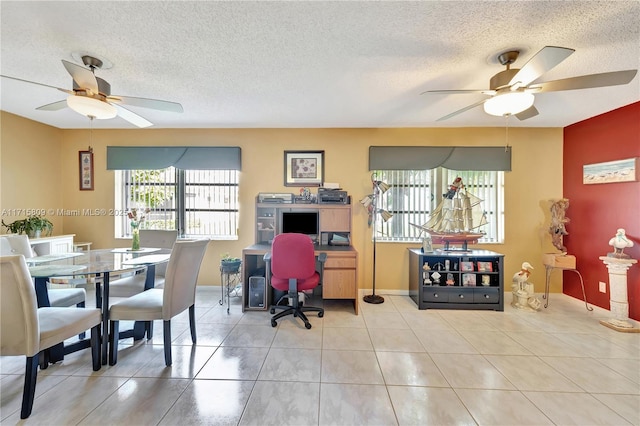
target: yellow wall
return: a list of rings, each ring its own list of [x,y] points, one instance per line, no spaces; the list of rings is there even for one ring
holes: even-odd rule
[[[303,129],[162,129],[94,130],[90,141],[94,151],[95,175],[95,191],[78,191],[78,151],[88,149],[90,137],[88,130],[56,130],[3,112],[2,147],[2,207],[25,207],[26,202],[40,202],[38,197],[23,200],[16,194],[5,198],[5,189],[19,181],[24,194],[32,191],[44,177],[47,181],[47,191],[58,195],[48,198],[42,208],[87,209],[114,209],[114,172],[106,171],[106,145],[149,146],[153,145],[238,146],[242,148],[242,170],[240,184],[240,225],[238,241],[215,241],[210,244],[199,279],[200,284],[219,284],[218,262],[222,253],[240,254],[243,247],[252,244],[254,239],[254,205],[257,192],[295,192],[298,188],[285,187],[283,181],[283,150],[324,150],[326,182],[338,182],[353,197],[352,243],[359,253],[359,288],[371,288],[372,273],[371,262],[372,248],[365,209],[356,201],[371,191],[368,167],[368,147],[374,145],[427,145],[504,146],[505,130],[501,128]],[[505,254],[505,289],[510,290],[510,276],[519,270],[522,261],[529,261],[535,268],[533,279],[539,292],[544,290],[544,268],[541,262],[542,253],[553,250],[546,229],[548,222],[548,199],[562,197],[562,128],[511,128],[509,132],[509,143],[513,148],[512,171],[505,174],[505,194],[506,236],[505,244],[481,246]],[[377,266],[376,285],[379,293],[385,290],[404,291],[408,289],[408,248],[419,244],[379,243],[377,247]],[[56,233],[76,233],[76,240],[93,241],[95,248],[127,246],[130,241],[114,239],[114,222],[112,217],[69,217],[56,217]],[[25,136],[36,132],[43,135],[38,139],[30,138],[29,144],[37,149],[55,145],[56,167],[47,167],[50,173],[33,179],[26,167],[12,167],[9,183],[5,174],[5,151],[9,152],[12,159],[19,159]],[[34,169],[44,167],[50,161],[53,154],[32,159]],[[559,278],[555,278],[551,291],[561,291]],[[14,130],[5,132],[5,126]]]

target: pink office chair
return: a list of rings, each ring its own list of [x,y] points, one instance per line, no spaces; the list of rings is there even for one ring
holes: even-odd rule
[[[293,306],[272,305],[270,313],[275,315],[271,318],[272,328],[277,325],[276,320],[289,314],[302,319],[307,329],[312,327],[304,312],[312,311],[318,313],[318,317],[324,317],[324,308],[303,306],[299,303],[298,292],[314,289],[320,282],[320,275],[316,270],[316,258],[314,252],[314,245],[311,239],[307,235],[295,233],[278,234],[274,239],[271,253],[265,254],[265,260],[271,269],[270,284],[274,289],[289,292],[280,299],[287,297],[292,301]],[[322,267],[326,258],[326,253],[321,253],[318,257]],[[284,309],[284,311],[275,314],[275,309]]]

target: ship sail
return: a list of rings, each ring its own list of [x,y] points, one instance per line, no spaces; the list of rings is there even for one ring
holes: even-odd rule
[[[482,207],[483,200],[467,191],[459,176],[451,185],[449,190],[433,211],[428,221],[423,226],[413,225],[430,234],[436,243],[445,243],[445,249],[448,249],[449,243],[463,243],[465,249],[468,242],[475,242],[485,234],[477,229],[488,223],[485,212]]]

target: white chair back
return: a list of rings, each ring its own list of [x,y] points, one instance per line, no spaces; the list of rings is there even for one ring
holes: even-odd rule
[[[174,244],[177,240],[178,232],[177,230],[148,230],[144,229],[140,231],[140,242],[142,247],[151,247],[168,249],[172,249]],[[155,271],[155,276],[166,276],[167,263],[159,265],[156,265]]]
[[[170,319],[174,316],[193,305],[195,302],[196,285],[200,267],[210,239],[202,239],[194,241],[177,241],[174,245],[167,268],[163,298],[163,305],[162,314],[165,321]]]
[[[12,234],[10,235],[6,235],[1,237],[3,241],[2,244],[2,255],[21,254],[25,256],[25,258],[30,258],[35,256],[30,244],[29,238],[27,235],[17,234]],[[9,247],[10,253],[6,253],[7,248]]]
[[[39,346],[40,336],[35,289],[24,256],[20,255],[0,256],[0,355],[20,355],[33,356],[40,351]]]

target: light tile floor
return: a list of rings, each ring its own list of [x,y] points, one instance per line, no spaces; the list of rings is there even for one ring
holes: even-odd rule
[[[39,372],[34,411],[24,424],[151,425],[211,424],[216,425],[428,425],[549,425],[640,425],[640,334],[620,333],[599,325],[599,319],[609,318],[609,312],[601,309],[587,312],[582,302],[560,294],[552,294],[549,307],[536,313],[519,311],[506,304],[504,312],[485,311],[419,310],[407,296],[386,296],[384,305],[360,303],[361,315],[355,316],[349,302],[325,301],[325,318],[309,317],[314,327],[307,331],[299,321],[291,317],[280,320],[277,328],[271,328],[268,312],[241,312],[240,299],[232,299],[231,314],[218,304],[220,287],[197,288],[198,345],[191,345],[186,314],[173,321],[173,367],[164,366],[161,323],[156,322],[153,340],[133,343],[131,339],[121,341],[117,365],[92,372],[89,350],[67,356],[64,361]],[[18,424],[23,382],[24,357],[1,357],[0,362],[1,424]],[[317,306],[323,301],[307,302]]]

